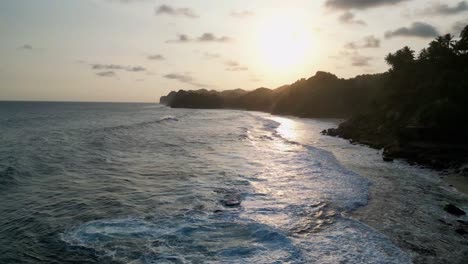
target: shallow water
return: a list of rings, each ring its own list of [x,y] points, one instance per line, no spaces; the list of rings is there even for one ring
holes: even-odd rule
[[[353,158],[343,158],[343,153],[350,145],[344,141],[325,139],[317,132],[332,122],[273,117],[264,114],[239,111],[171,109],[155,104],[41,103],[5,103],[0,103],[0,233],[0,263],[76,263],[378,263],[411,263],[410,257],[383,234],[363,223],[349,217],[350,213],[369,203],[370,180],[358,174],[360,168],[353,168]],[[352,157],[367,154],[363,148],[354,150]]]

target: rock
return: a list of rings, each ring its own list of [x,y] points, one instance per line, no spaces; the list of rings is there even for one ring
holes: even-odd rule
[[[394,158],[387,156],[383,155],[383,157],[382,157],[385,162],[393,162],[394,160]]]
[[[460,227],[456,229],[455,232],[461,235],[463,235],[468,234],[468,232],[465,228],[461,227]]]
[[[339,135],[339,133],[337,129],[331,128],[330,129],[324,130],[322,132],[323,135],[326,135],[335,137]]]
[[[236,199],[230,199],[228,200],[224,200],[222,201],[223,205],[230,207],[239,206],[241,203],[241,201]]]
[[[468,168],[463,168],[463,171],[462,169],[461,173],[463,176],[468,176]]]
[[[224,206],[231,207],[239,206],[241,204],[240,195],[236,194],[227,194],[221,202]]]
[[[465,215],[466,213],[466,212],[456,206],[452,204],[448,204],[444,206],[444,210],[449,213],[453,215],[460,216]]]

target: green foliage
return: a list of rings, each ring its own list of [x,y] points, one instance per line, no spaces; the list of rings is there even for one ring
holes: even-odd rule
[[[380,134],[382,138],[387,138],[388,142],[399,139],[399,131],[417,127],[425,129],[433,134],[454,133],[454,137],[463,141],[468,141],[464,135],[468,135],[468,26],[466,26],[457,41],[449,34],[438,37],[434,40],[415,57],[415,52],[407,47],[401,49],[386,56],[386,61],[391,67],[385,80],[383,92],[380,96],[375,98],[375,103],[369,106],[368,113],[356,116],[346,124],[346,128],[358,130],[365,124],[365,129],[361,137]],[[446,136],[434,134],[434,138],[442,138],[446,140]]]

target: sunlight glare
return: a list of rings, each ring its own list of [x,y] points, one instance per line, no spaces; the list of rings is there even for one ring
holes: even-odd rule
[[[258,40],[261,59],[270,69],[277,70],[282,70],[300,67],[300,65],[306,62],[309,53],[313,50],[311,30],[308,29],[306,21],[297,16],[291,14],[287,15],[281,14],[271,14],[261,21],[258,32]]]

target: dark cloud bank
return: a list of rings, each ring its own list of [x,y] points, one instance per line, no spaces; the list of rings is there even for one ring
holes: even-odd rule
[[[327,0],[325,4],[328,8],[339,10],[362,9],[374,8],[375,7],[390,5],[394,5],[410,0]]]
[[[462,1],[452,6],[448,6],[450,5],[438,3],[429,8],[425,9],[422,13],[424,14],[435,15],[453,15],[468,11],[468,4],[466,1]]]
[[[437,37],[439,34],[438,30],[433,26],[429,24],[421,22],[414,22],[411,26],[407,27],[402,27],[392,31],[387,31],[385,34],[385,38],[390,39],[388,38],[399,37],[409,37],[430,38]]]

